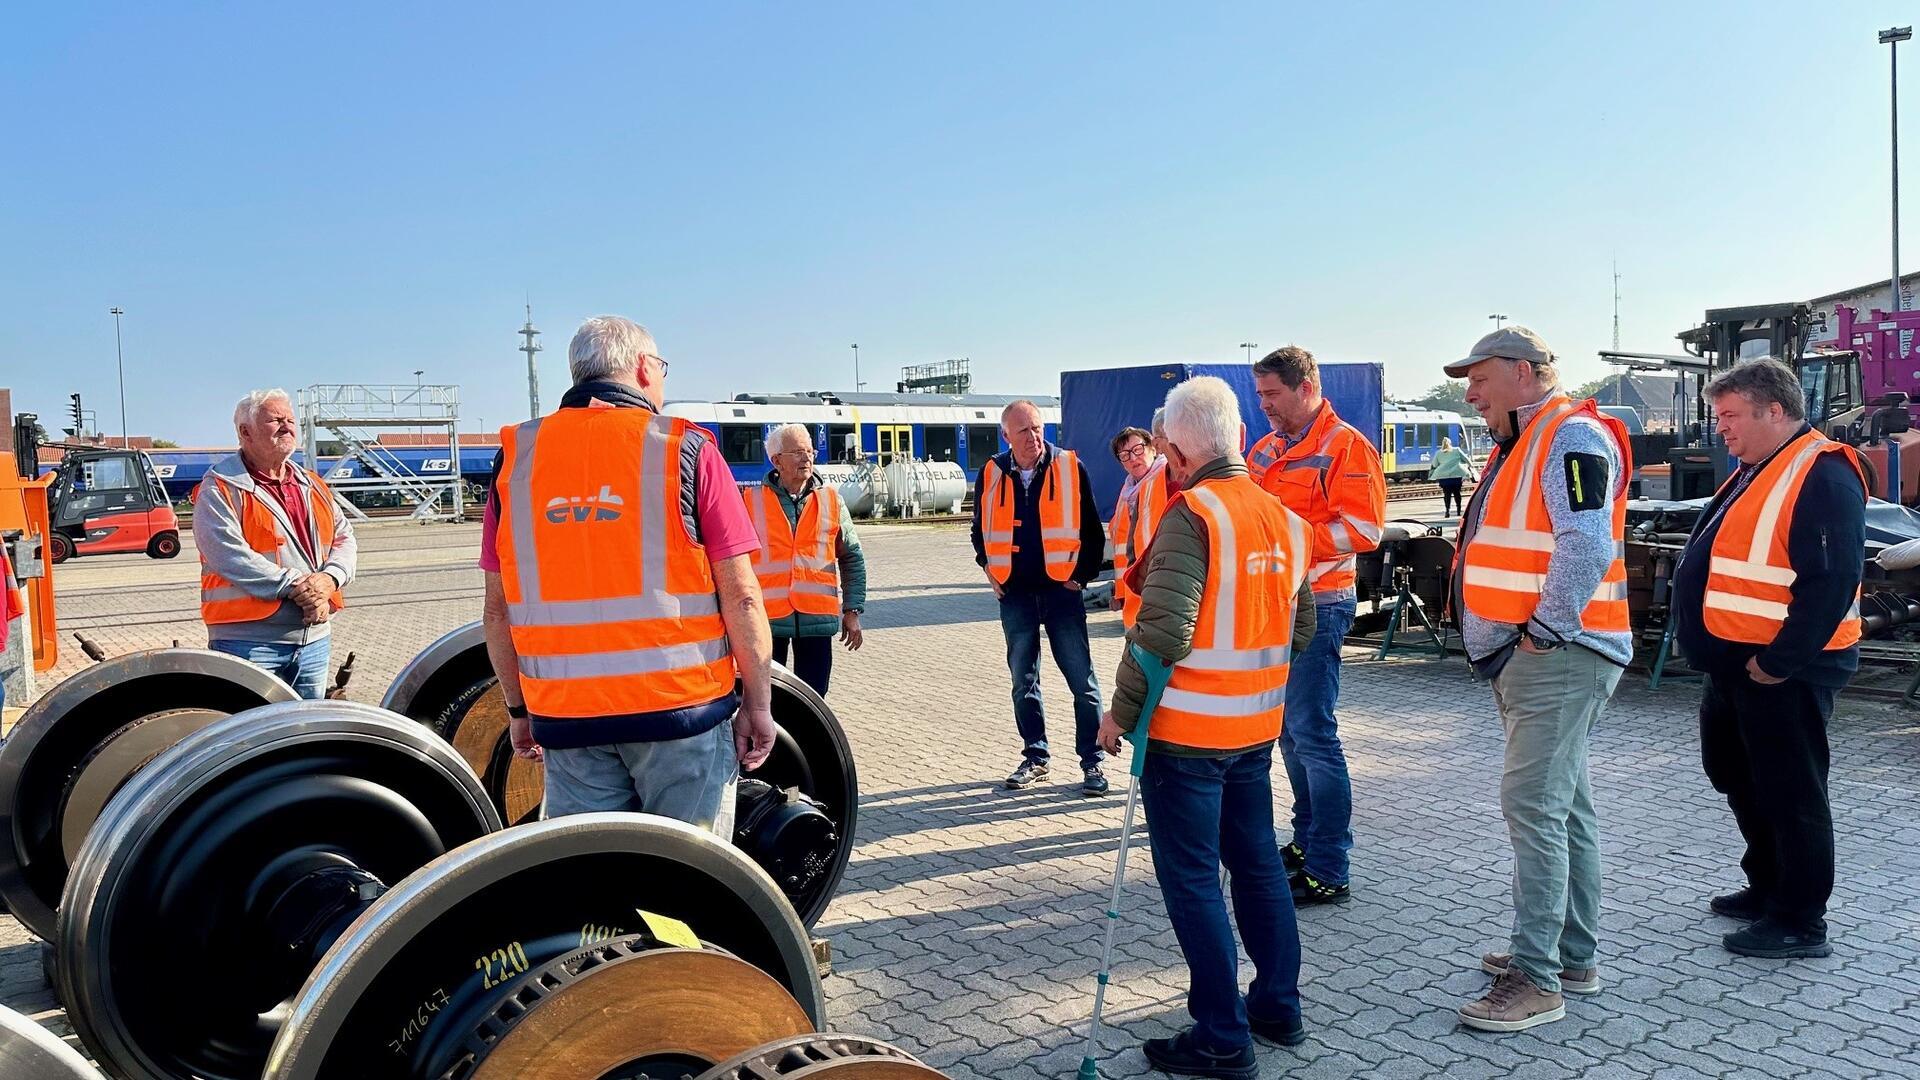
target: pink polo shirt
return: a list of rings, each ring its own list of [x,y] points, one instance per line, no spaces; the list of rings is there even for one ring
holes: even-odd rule
[[[711,563],[758,551],[760,544],[734,478],[714,442],[710,439],[703,444],[698,463],[695,516],[700,540]],[[483,521],[479,567],[488,572],[501,572],[497,548],[498,510],[494,495],[490,491]]]

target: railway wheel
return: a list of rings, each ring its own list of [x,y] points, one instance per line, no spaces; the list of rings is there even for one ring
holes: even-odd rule
[[[369,706],[341,701],[293,701],[229,716],[190,734],[137,773],[106,805],[75,860],[60,904],[56,970],[74,1026],[94,1055],[122,1077],[256,1078],[296,994],[334,941],[393,884],[444,854],[500,828],[491,801],[460,757],[420,725]]]
[[[776,741],[768,762],[741,781],[737,793],[735,842],[774,877],[807,926],[819,921],[837,888],[853,846],[858,811],[858,783],[850,743],[828,704],[794,674],[775,664],[772,683]],[[384,698],[382,706],[421,721],[454,745],[481,777],[503,819],[513,825],[537,819],[544,792],[544,779],[539,766],[512,756],[504,698],[490,667],[480,624],[475,622],[441,637],[404,668]]]
[[[474,841],[430,864],[383,896],[333,945],[291,1005],[267,1063],[268,1080],[471,1077],[478,1080],[537,1075],[555,1080],[683,1080],[763,1043],[806,1033],[818,1024],[824,1004],[805,929],[775,883],[737,848],[691,826],[647,814],[583,814],[521,826]]]
[[[0,1076],[25,1080],[101,1080],[101,1075],[77,1052],[48,1030],[17,1012],[0,1006]]]
[[[29,931],[46,940],[55,936],[57,909],[73,858],[107,801],[143,766],[194,731],[225,716],[271,703],[297,700],[291,688],[271,674],[231,655],[196,649],[165,649],[124,655],[92,666],[58,684],[28,708],[0,748],[0,898]]]

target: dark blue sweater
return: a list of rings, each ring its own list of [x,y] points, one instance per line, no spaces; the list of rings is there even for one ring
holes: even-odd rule
[[[1861,580],[1864,554],[1864,490],[1857,473],[1836,454],[1824,454],[1810,468],[1793,509],[1788,541],[1789,562],[1796,573],[1786,620],[1774,641],[1765,647],[1715,638],[1701,621],[1711,548],[1722,521],[1716,514],[1725,496],[1750,472],[1766,466],[1766,461],[1737,470],[1702,514],[1673,575],[1671,608],[1676,624],[1676,638],[1690,666],[1713,675],[1738,676],[1750,658],[1759,656],[1759,666],[1770,675],[1842,688],[1859,665],[1858,647],[1826,652],[1823,647],[1852,605]]]
[[[1064,588],[1046,572],[1038,508],[1042,486],[1050,482],[1049,467],[1060,448],[1049,444],[1038,465],[1033,485],[1021,485],[1010,449],[994,457],[996,462],[1013,486],[1017,519],[1011,575],[1005,587],[1011,590],[1027,592]],[[1080,499],[1080,530],[1081,546],[1072,579],[1084,586],[1099,576],[1104,559],[1105,531],[1096,506],[1084,463],[1077,462]],[[981,525],[980,493],[984,488],[984,466],[976,476],[972,531],[972,538],[977,564],[985,568],[987,560]]]

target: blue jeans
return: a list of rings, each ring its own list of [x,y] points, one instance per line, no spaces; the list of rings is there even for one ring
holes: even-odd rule
[[[210,641],[209,649],[236,656],[277,676],[290,685],[300,698],[319,699],[324,697],[329,676],[330,636],[303,645],[290,643],[260,642],[220,639]]]
[[[708,830],[730,842],[733,833],[735,781],[740,774],[731,718],[707,732],[679,739],[545,750],[545,818],[604,811],[642,812],[673,818]]]
[[[1103,756],[1096,743],[1102,709],[1100,693],[1091,658],[1085,609],[1081,593],[1061,585],[1032,591],[1009,589],[1000,603],[1000,618],[1006,642],[1008,664],[1012,677],[1012,699],[1017,729],[1024,744],[1024,760],[1045,765],[1050,760],[1039,676],[1039,639],[1043,626],[1054,659],[1074,696],[1076,747],[1082,769],[1097,765]]]
[[[1317,625],[1311,644],[1293,657],[1287,685],[1284,722],[1279,744],[1293,796],[1293,841],[1306,852],[1305,872],[1325,885],[1341,885],[1349,881],[1348,854],[1352,846],[1350,777],[1334,714],[1339,692],[1342,641],[1355,621],[1356,601],[1349,599],[1316,606]]]
[[[1299,977],[1301,950],[1294,905],[1273,827],[1270,746],[1222,758],[1191,758],[1149,751],[1141,783],[1156,873],[1171,922],[1189,970],[1188,1009],[1195,1022],[1195,1039],[1205,1051],[1228,1053],[1250,1045],[1249,1014],[1263,1021],[1288,1022],[1300,1017]],[[1256,973],[1244,1000],[1238,989],[1238,955],[1222,895],[1219,870],[1223,862],[1230,873],[1234,918]]]

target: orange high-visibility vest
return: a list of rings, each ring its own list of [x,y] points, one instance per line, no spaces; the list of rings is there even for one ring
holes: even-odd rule
[[[501,431],[503,473],[498,480],[498,549],[508,617],[527,708],[534,716],[556,719],[648,714],[707,704],[732,693],[736,676],[710,564],[682,514],[682,490],[695,484],[694,466],[681,457],[684,442],[705,435],[691,422],[638,408],[569,408]]]
[[[1784,625],[1796,576],[1788,555],[1788,541],[1800,491],[1810,470],[1822,453],[1840,454],[1866,484],[1864,470],[1856,450],[1809,430],[1783,447],[1725,510],[1710,553],[1710,563],[1703,608],[1703,623],[1708,632],[1724,640],[1760,645],[1770,644]],[[1830,651],[1851,648],[1861,639],[1858,589],[1853,605],[1823,649]]]
[[[752,558],[769,620],[783,618],[797,611],[805,614],[839,616],[841,599],[836,550],[840,533],[841,499],[831,484],[819,484],[802,509],[796,526],[790,526],[779,493],[766,483],[744,494],[761,549]]]
[[[1324,405],[1300,441],[1288,448],[1279,433],[1270,433],[1256,442],[1246,459],[1253,480],[1308,522],[1312,532],[1312,564],[1307,575],[1317,602],[1324,603],[1355,596],[1357,553],[1373,550],[1379,545],[1385,522],[1385,480],[1377,450],[1361,431],[1340,419],[1330,403]]]
[[[1601,413],[1592,399],[1577,404],[1564,395],[1555,395],[1533,415],[1511,448],[1512,461],[1494,473],[1494,463],[1503,456],[1497,447],[1486,468],[1494,477],[1486,498],[1484,516],[1458,560],[1464,606],[1475,615],[1488,621],[1525,625],[1537,608],[1555,546],[1554,532],[1543,490],[1549,472],[1563,467],[1549,452],[1558,428],[1576,415],[1599,421],[1615,442],[1621,470],[1614,480],[1618,496],[1632,467],[1626,429],[1620,421]],[[1611,522],[1615,553],[1603,577],[1581,613],[1581,627],[1592,632],[1628,632],[1629,628],[1624,541],[1626,498],[1614,498]]]
[[[1124,625],[1130,629],[1138,617],[1139,599],[1127,586],[1124,579],[1129,566],[1143,556],[1149,547],[1167,506],[1166,466],[1154,467],[1143,477],[1131,497],[1119,501],[1109,531],[1114,551],[1114,601],[1121,611]]]
[[[1201,749],[1234,750],[1249,748],[1277,739],[1282,728],[1296,596],[1307,573],[1311,543],[1307,523],[1243,475],[1206,480],[1176,496],[1205,522],[1209,546],[1207,580],[1198,611],[1191,652],[1174,665],[1167,687],[1150,721],[1149,735],[1153,739]]]
[[[305,572],[309,566],[296,541],[289,535],[290,523],[272,498],[256,490],[245,490],[210,471],[194,492],[196,505],[202,488],[209,483],[215,484],[241,521],[243,539],[253,551],[273,560],[278,566]],[[209,625],[258,621],[272,617],[284,602],[279,598],[256,598],[213,571],[202,553],[201,606],[203,621]],[[311,482],[304,488],[314,535],[314,569],[324,566],[330,558],[336,523],[333,493],[316,474],[302,469]],[[329,596],[329,610],[340,611],[345,604],[337,585]]]
[[[1038,507],[1045,568],[1050,578],[1063,583],[1071,579],[1080,553],[1080,472],[1075,451],[1057,450],[1046,469],[1035,474],[1034,483],[1040,485]],[[1010,579],[1015,548],[1019,478],[1002,471],[997,457],[989,460],[983,471],[982,490],[976,495],[988,572],[994,581],[1003,584]]]

